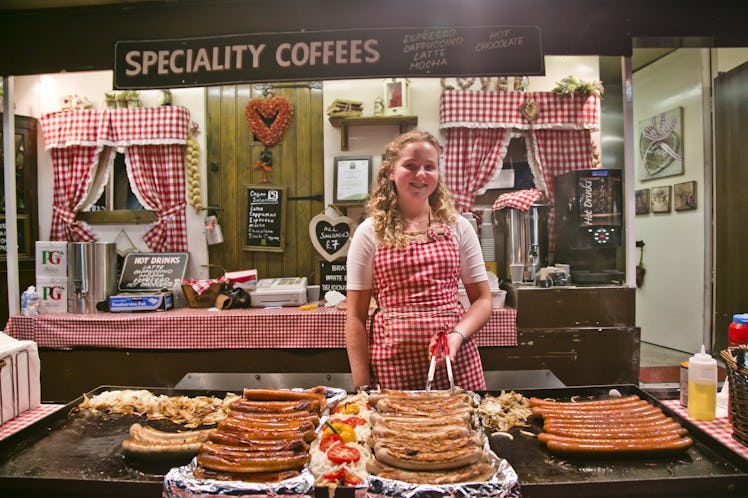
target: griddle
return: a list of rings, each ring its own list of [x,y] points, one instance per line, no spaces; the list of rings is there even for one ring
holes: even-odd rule
[[[573,397],[605,398],[613,388],[625,395],[636,393],[684,425],[695,444],[682,454],[661,457],[596,459],[564,458],[550,454],[536,439],[523,435],[518,428],[511,429],[514,440],[499,436],[490,436],[490,445],[497,455],[508,460],[518,475],[524,498],[651,496],[695,497],[748,496],[748,460],[731,450],[636,386],[628,385],[517,390],[524,395],[569,400]],[[84,398],[80,398],[0,442],[0,496],[113,497],[157,497],[161,495],[164,475],[175,461],[150,464],[125,460],[120,444],[127,436],[130,425],[135,422],[145,422],[163,430],[175,430],[179,427],[167,421],[146,421],[145,417],[71,412]],[[201,395],[226,396],[224,391],[201,391],[138,387],[100,386],[86,395],[90,397],[105,391],[124,389],[147,389],[155,394],[196,396]],[[337,489],[336,496],[343,498],[353,496],[353,487]],[[538,418],[527,430],[539,433],[542,423]],[[316,495],[327,497],[327,488],[319,488]]]
[[[0,496],[91,497],[160,497],[163,487],[163,477],[170,467],[188,463],[168,460],[149,462],[126,459],[120,445],[128,436],[130,425],[136,422],[145,423],[162,430],[176,431],[180,426],[171,422],[147,420],[145,416],[100,414],[86,411],[70,412],[84,400],[82,396],[58,410],[0,442]],[[88,393],[88,398],[106,391],[132,389],[146,389],[156,395],[184,396],[212,395],[223,399],[227,392],[177,390],[161,388],[101,386]]]
[[[535,438],[522,434],[521,430],[537,433],[542,431],[542,418],[531,417],[531,427],[511,430],[514,440],[501,436],[490,436],[490,445],[497,455],[509,461],[519,477],[523,498],[568,497],[649,497],[658,496],[697,497],[748,496],[748,461],[635,385],[609,386],[567,387],[560,389],[519,390],[526,397],[552,398],[561,401],[608,398],[611,389],[616,389],[623,395],[635,394],[661,408],[666,415],[676,420],[686,428],[695,444],[686,451],[678,454],[643,457],[625,457],[593,458],[565,457],[553,455]]]

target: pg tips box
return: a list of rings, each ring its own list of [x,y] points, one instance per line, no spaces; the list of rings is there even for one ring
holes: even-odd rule
[[[45,241],[36,241],[36,274],[37,278],[58,277],[63,277],[67,276],[67,242]]]
[[[50,313],[67,313],[68,309],[68,278],[64,277],[37,277],[36,282],[36,288],[40,298],[39,305],[39,311],[41,314]]]

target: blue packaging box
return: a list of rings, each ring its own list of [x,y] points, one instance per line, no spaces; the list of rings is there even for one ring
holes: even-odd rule
[[[164,311],[173,308],[173,296],[171,292],[160,292],[156,293],[129,293],[110,296],[109,300],[110,312],[129,312],[152,311]]]

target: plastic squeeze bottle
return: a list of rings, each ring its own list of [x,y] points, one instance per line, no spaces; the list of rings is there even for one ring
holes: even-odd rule
[[[733,320],[729,327],[729,347],[744,345],[742,344],[748,344],[748,313],[742,313],[733,315]]]
[[[717,361],[709,355],[705,353],[705,348],[702,344],[700,352],[689,358],[688,377],[688,413],[689,417],[696,420],[709,421],[714,419],[716,414],[717,374]]]

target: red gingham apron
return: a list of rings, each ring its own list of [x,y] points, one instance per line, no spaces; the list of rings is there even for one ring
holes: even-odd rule
[[[391,248],[378,248],[374,260],[374,287],[379,309],[373,320],[371,355],[373,381],[383,388],[421,390],[425,388],[430,360],[428,345],[432,336],[440,332],[448,332],[456,325],[463,314],[463,310],[457,299],[460,258],[450,227],[445,224],[428,228],[426,241],[412,241],[402,250]],[[486,386],[477,345],[472,338],[463,343],[453,365],[455,385],[472,390],[485,390]],[[437,368],[432,389],[448,389],[449,383],[445,366]]]

